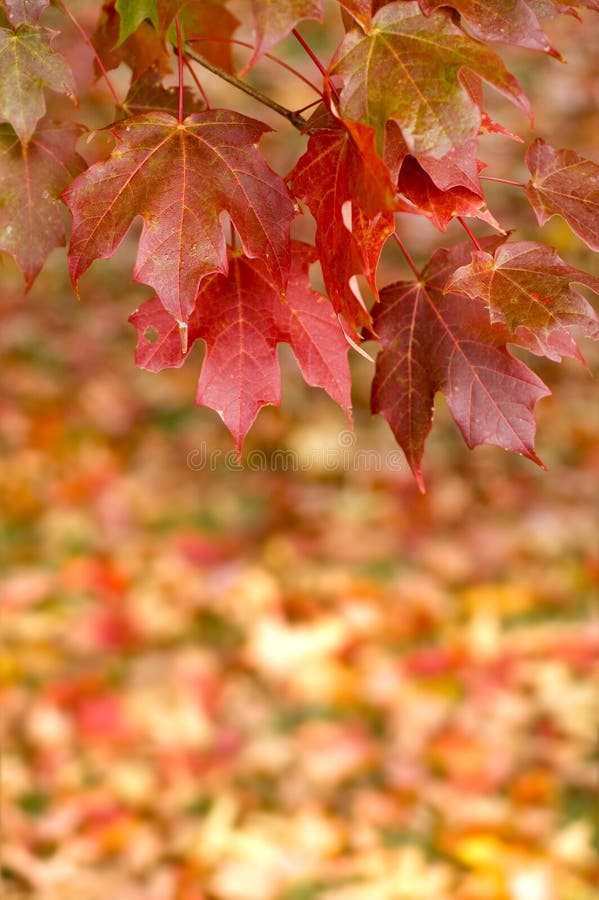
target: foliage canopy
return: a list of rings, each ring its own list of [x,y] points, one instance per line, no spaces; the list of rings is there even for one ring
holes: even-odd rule
[[[485,204],[479,137],[488,132],[515,138],[489,117],[484,105],[483,82],[532,118],[529,100],[496,51],[497,41],[561,58],[542,29],[545,18],[599,7],[597,0],[565,4],[544,0],[499,0],[491,5],[461,0],[340,0],[324,5],[318,0],[147,0],[120,0],[76,6],[97,20],[90,35],[63,0],[0,0],[0,249],[14,257],[29,287],[52,249],[66,242],[63,205],[73,214],[68,259],[73,286],[94,261],[114,254],[137,216],[143,221],[132,279],[149,285],[157,294],[130,317],[138,332],[136,363],[153,371],[183,364],[196,340],[207,345],[196,400],[218,411],[239,449],[260,407],[281,400],[276,344],[289,342],[308,384],[323,388],[351,416],[349,349],[374,338],[380,344],[372,390],[372,408],[388,421],[421,487],[423,450],[432,422],[435,394],[442,391],[468,446],[495,444],[541,463],[534,450],[534,405],[549,389],[508,347],[513,344],[550,359],[581,358],[571,330],[596,338],[599,328],[594,308],[572,285],[582,284],[599,294],[599,280],[562,260],[554,248],[538,241],[513,240]],[[557,149],[539,137],[522,153],[531,178],[520,184],[541,226],[557,213],[592,250],[599,250],[599,165],[569,149]],[[200,78],[206,69],[256,99],[306,136],[306,147],[289,172],[275,172],[259,143],[271,126],[230,108],[214,108]],[[253,67],[292,33],[312,60],[318,76],[314,104],[291,110],[253,84]],[[103,78],[114,102],[108,154],[87,164],[81,139],[94,122],[77,123],[61,96],[84,99],[90,84],[78,84],[67,58],[69,40],[73,54],[92,46],[97,78]],[[400,213],[427,218],[442,232],[456,218],[463,226],[468,240],[449,249],[439,248],[419,271],[395,227]],[[318,58],[296,27],[304,20],[323,22],[324,12],[337,14],[345,32],[328,65]],[[394,238],[415,277],[382,286],[377,274],[382,248]],[[123,64],[130,72],[128,95],[120,97],[108,73]],[[298,238],[297,222],[310,214],[315,222],[314,243]],[[309,266],[319,262],[326,295],[311,288]],[[495,234],[477,238],[463,219],[481,219]],[[246,47],[241,70],[232,50]],[[64,37],[64,54],[55,48],[57,31]],[[238,39],[250,22],[250,42]]]

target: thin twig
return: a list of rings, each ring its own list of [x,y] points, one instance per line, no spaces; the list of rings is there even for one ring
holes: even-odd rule
[[[304,106],[295,111],[298,114],[305,112],[307,110],[312,108],[316,106],[320,103],[322,102],[322,98],[311,102],[311,103],[307,104]]]
[[[182,46],[180,22],[178,14],[175,17],[175,21],[177,40],[178,79],[178,121],[180,125],[183,121],[184,116],[183,101],[183,53]]]
[[[183,62],[187,68],[195,84],[205,103],[208,110],[211,110],[212,108],[210,101],[198,77],[189,60],[186,55],[183,55]]]
[[[112,95],[117,106],[121,106],[121,102],[115,88],[99,55],[91,40],[84,29],[62,0],[57,0],[65,13],[79,32],[87,45],[93,53],[98,66]]]
[[[316,55],[304,39],[295,28],[292,33],[318,69],[326,82],[328,78],[327,71]],[[331,82],[329,82],[332,91],[337,101],[339,101],[339,94],[335,85]]]
[[[500,183],[516,186],[522,188],[526,186],[524,182],[507,179],[485,175],[479,175],[479,179],[483,180]]]
[[[406,260],[416,277],[419,282],[421,279],[421,274],[417,268],[408,250],[399,236],[394,231],[393,237],[398,245]]]
[[[322,92],[318,87],[300,72],[279,58],[267,52],[264,57],[269,60],[284,68],[301,80],[318,94],[322,100]],[[231,44],[254,50],[254,45],[244,41],[230,38],[206,37],[190,37],[186,39],[190,43],[224,43]]]
[[[477,249],[482,252],[483,248],[470,228],[461,216],[456,216],[457,220],[466,232]]]
[[[200,55],[187,50],[187,55],[206,69],[274,111],[281,116],[285,118],[298,130],[303,132],[308,121],[300,115],[282,106],[260,91],[247,83],[210,62]]]

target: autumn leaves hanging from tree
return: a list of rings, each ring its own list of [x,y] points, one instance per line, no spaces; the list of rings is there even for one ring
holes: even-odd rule
[[[597,316],[573,284],[583,284],[599,294],[599,280],[568,265],[550,245],[508,237],[485,202],[478,137],[485,132],[505,133],[483,110],[483,81],[531,117],[528,99],[493,47],[498,40],[561,58],[543,31],[543,17],[599,8],[597,0],[571,4],[517,0],[482,4],[464,0],[338,0],[345,33],[331,60],[320,60],[295,28],[303,19],[322,20],[322,0],[246,0],[246,20],[252,23],[251,42],[237,39],[240,22],[224,0],[133,0],[75,5],[45,0],[0,0],[0,249],[13,256],[30,286],[51,249],[65,243],[63,203],[72,214],[68,265],[74,287],[93,261],[113,255],[137,216],[143,221],[132,278],[151,286],[157,294],[130,317],[138,332],[137,363],[154,371],[183,363],[198,338],[207,344],[196,401],[217,410],[240,448],[260,407],[281,400],[276,344],[290,343],[306,382],[324,388],[351,418],[349,348],[367,337],[380,343],[372,392],[372,408],[386,417],[422,487],[422,455],[432,421],[435,393],[442,392],[468,445],[495,444],[539,461],[534,450],[534,405],[549,390],[507,347],[511,343],[548,358],[580,357],[571,328],[597,338]],[[539,138],[523,152],[531,180],[520,184],[540,223],[559,213],[587,246],[599,251],[599,165],[570,150],[555,149]],[[61,28],[95,51],[96,74],[105,79],[114,101],[111,155],[87,167],[76,147],[88,124],[45,113],[53,93],[76,99],[78,86],[66,60],[52,45]],[[289,173],[276,174],[263,157],[259,140],[270,127],[233,109],[215,109],[201,82],[204,67],[238,87],[261,100],[307,136],[306,148]],[[293,32],[314,63],[315,103],[310,111],[286,109],[244,80],[253,65]],[[465,241],[449,249],[439,248],[421,272],[394,227],[400,213],[427,217],[442,233],[455,218],[463,224]],[[382,287],[376,273],[382,247],[395,238],[415,277]],[[294,218],[311,215],[316,223],[314,246],[294,239]],[[123,63],[132,71],[128,95],[120,98],[108,73]],[[309,265],[320,263],[327,297],[310,288]],[[88,35],[75,15],[93,5],[97,27]],[[477,240],[464,219],[476,217],[489,227],[489,236]],[[358,283],[364,277],[374,300],[365,303]],[[244,62],[235,68],[233,48],[244,46]]]

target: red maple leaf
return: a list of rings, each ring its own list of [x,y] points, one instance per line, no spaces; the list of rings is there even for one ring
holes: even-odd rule
[[[369,29],[372,17],[372,4],[371,0],[338,0],[339,4],[352,15],[351,16],[366,29]]]
[[[253,24],[254,51],[241,74],[246,74],[249,70],[260,58],[288,35],[299,21],[306,19],[314,19],[322,22],[322,0],[250,0],[250,7]]]
[[[62,196],[74,215],[69,257],[70,274],[74,285],[95,259],[109,257],[116,251],[135,217],[140,214],[144,221],[134,273],[135,279],[153,286],[166,309],[180,322],[187,322],[195,304],[198,282],[211,272],[227,272],[228,260],[220,213],[227,212],[238,232],[246,255],[263,259],[276,285],[285,287],[289,263],[289,228],[294,209],[283,181],[269,168],[256,146],[263,133],[271,129],[262,123],[229,110],[209,110],[191,115],[180,124],[174,116],[159,111],[126,119],[112,128],[117,144],[108,161],[96,163],[72,183]]]
[[[502,229],[486,207],[482,191],[474,191],[462,186],[456,186],[442,191],[413,157],[408,156],[403,162],[398,181],[398,189],[413,205],[402,204],[401,211],[428,217],[437,228],[444,231],[451,220],[458,216],[476,217],[497,229]]]
[[[158,69],[152,67],[131,84],[130,90],[122,104],[123,110],[130,116],[162,110],[177,114],[179,105],[179,93],[176,87],[165,87],[162,82],[162,77]],[[182,90],[183,98],[183,108],[187,114],[201,111],[206,108],[203,100],[192,92],[186,85]]]
[[[533,448],[535,426],[533,412],[536,402],[550,392],[539,378],[523,363],[512,356],[505,346],[512,336],[504,325],[491,323],[485,306],[456,293],[442,293],[448,274],[470,257],[471,247],[463,244],[449,251],[444,249],[436,251],[418,282],[398,282],[380,291],[380,302],[375,309],[374,327],[383,347],[377,358],[372,393],[372,410],[386,417],[413,471],[421,490],[423,486],[421,463],[425,442],[431,427],[435,394],[440,391],[446,398],[451,413],[470,448],[482,444],[493,444],[519,453],[542,465]]]
[[[424,12],[428,14],[441,7],[451,7],[459,12],[464,18],[473,34],[482,41],[499,41],[542,51],[561,59],[560,55],[552,46],[541,27],[534,8],[535,4],[522,0],[495,0],[491,3],[478,0],[418,0]]]
[[[238,452],[259,410],[266,404],[279,404],[281,391],[279,366],[276,353],[277,342],[290,344],[307,384],[321,387],[351,416],[351,380],[347,356],[349,346],[330,301],[310,288],[308,267],[315,257],[313,247],[293,241],[293,261],[285,295],[279,293],[262,261],[232,254],[228,275],[212,275],[201,282],[195,309],[190,320],[187,350],[182,349],[179,324],[164,309],[155,297],[146,303],[130,317],[138,332],[136,364],[156,372],[165,367],[182,365],[196,339],[204,339],[207,349],[198,385],[196,402],[216,410],[233,435]]]
[[[317,223],[316,244],[326,287],[336,311],[343,314],[351,328],[371,324],[371,316],[362,302],[354,275],[364,275],[376,297],[377,289],[375,278],[377,265],[383,245],[393,230],[393,210],[397,208],[395,197],[397,191],[386,166],[374,150],[374,134],[371,128],[355,123],[345,125],[330,117],[328,121],[330,127],[320,129],[311,135],[307,150],[288,177],[292,193],[307,204]]]

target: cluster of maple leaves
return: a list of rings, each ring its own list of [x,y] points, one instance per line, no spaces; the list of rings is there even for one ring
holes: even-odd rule
[[[268,126],[233,110],[212,108],[196,77],[197,93],[183,86],[183,69],[194,59],[239,85],[248,70],[305,19],[322,20],[322,0],[247,0],[247,17],[253,24],[253,52],[243,72],[235,75],[231,49],[239,22],[223,0],[114,0],[98,8],[98,27],[91,37],[100,76],[124,62],[132,71],[129,95],[116,105],[111,156],[88,167],[75,148],[85,126],[45,118],[45,89],[76,98],[75,79],[65,58],[52,47],[54,32],[39,22],[50,0],[0,0],[0,249],[13,255],[30,286],[51,249],[64,243],[63,202],[73,217],[68,259],[74,287],[94,260],[113,255],[137,216],[143,220],[133,278],[152,287],[157,294],[131,316],[138,333],[137,364],[154,371],[183,364],[197,338],[207,344],[196,400],[218,411],[239,449],[260,407],[281,399],[277,343],[289,342],[308,384],[321,387],[351,416],[349,346],[367,338],[380,341],[372,392],[372,410],[384,414],[422,487],[421,460],[432,421],[435,393],[442,392],[469,447],[493,443],[540,462],[533,449],[535,402],[550,393],[541,380],[506,348],[510,343],[555,360],[581,356],[570,331],[573,325],[589,337],[599,336],[598,320],[588,301],[570,285],[580,283],[599,293],[599,279],[568,265],[545,243],[510,240],[485,205],[477,155],[479,134],[505,131],[483,110],[482,83],[489,84],[531,117],[529,101],[490,44],[498,40],[561,57],[543,32],[542,19],[586,7],[599,12],[599,0],[563,4],[549,0],[498,0],[490,5],[467,0],[338,0],[346,33],[323,76],[321,101],[308,120],[288,109],[288,118],[309,136],[307,148],[285,179],[270,169],[258,146]],[[589,247],[599,251],[599,166],[569,150],[556,150],[538,137],[525,153],[531,180],[522,186],[541,224],[558,212]],[[453,218],[478,217],[498,231],[498,235],[436,251],[421,273],[411,262],[415,278],[378,288],[377,267],[384,243],[395,234],[395,213],[424,215],[443,231]],[[315,246],[291,238],[292,222],[303,206],[316,221]],[[308,267],[319,261],[328,298],[311,289]],[[64,2],[56,0],[57,10],[89,40]],[[179,69],[179,91],[163,86],[172,65]],[[366,279],[374,298],[371,310],[360,292],[359,277]]]

